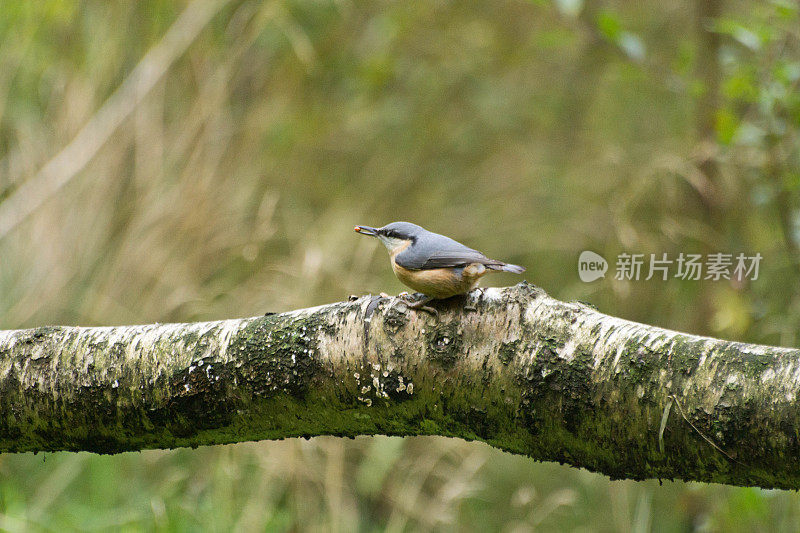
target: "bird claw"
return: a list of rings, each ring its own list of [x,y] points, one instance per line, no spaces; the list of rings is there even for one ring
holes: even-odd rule
[[[407,307],[410,309],[428,312],[438,318],[439,314],[437,310],[427,305],[425,305],[435,298],[423,295],[422,298],[414,302],[409,302],[405,297],[403,300]]]

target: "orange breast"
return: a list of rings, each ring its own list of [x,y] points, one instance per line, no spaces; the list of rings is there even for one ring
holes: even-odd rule
[[[467,293],[477,285],[479,279],[485,272],[485,267],[481,265],[470,265],[463,269],[445,268],[422,270],[412,270],[406,269],[396,263],[392,257],[392,267],[399,280],[406,285],[414,290],[436,298],[447,298],[459,294]]]

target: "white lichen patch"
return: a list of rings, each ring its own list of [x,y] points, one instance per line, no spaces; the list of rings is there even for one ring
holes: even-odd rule
[[[364,354],[364,329],[372,327],[372,320],[380,310],[376,310],[365,323],[364,314],[369,301],[368,297],[360,308],[352,306],[343,309],[337,304],[321,309],[315,319],[322,323],[329,324],[331,333],[326,333],[326,329],[320,326],[308,333],[308,338],[314,341],[317,349],[315,356],[323,363],[335,366],[346,366],[350,361],[350,355],[358,353]]]
[[[337,306],[342,304],[323,304],[323,305],[284,312],[280,316],[284,317],[297,318],[314,315],[321,312],[325,312],[329,311],[331,306]]]
[[[550,306],[546,305],[545,299],[537,299],[528,303],[523,315],[524,321],[530,324],[535,324],[543,320],[551,310]]]
[[[7,349],[13,348],[19,336],[19,330],[0,330],[0,347]]]
[[[504,293],[503,289],[494,287],[491,287],[482,289],[482,293],[476,297],[476,301],[481,299],[492,302],[497,302],[501,301],[504,297]]]
[[[566,361],[567,362],[571,362],[574,358],[575,351],[577,344],[576,337],[572,337],[559,349],[557,353],[558,357]]]
[[[777,347],[755,344],[736,343],[738,349],[741,353],[746,354],[756,355],[779,354],[796,352],[796,348]]]
[[[615,355],[611,365],[612,369],[618,368],[617,367],[625,348],[625,344],[618,344],[617,348],[615,351]],[[604,354],[598,350],[596,356],[596,362],[595,367],[597,367]]]

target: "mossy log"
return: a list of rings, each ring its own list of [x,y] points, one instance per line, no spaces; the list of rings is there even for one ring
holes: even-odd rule
[[[438,316],[408,309],[401,300],[374,296],[276,315],[213,322],[89,328],[52,327],[0,332],[0,452],[72,450],[103,453],[321,435],[438,435],[480,440],[507,451],[602,472],[616,479],[673,478],[765,487],[800,488],[800,350],[747,344],[685,334],[607,316],[584,304],[560,302],[524,282],[512,288],[478,290],[465,297],[437,303]]]

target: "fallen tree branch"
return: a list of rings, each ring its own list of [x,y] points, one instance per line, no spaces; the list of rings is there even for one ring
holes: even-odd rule
[[[766,487],[800,488],[800,351],[693,336],[607,316],[583,304],[560,302],[524,282],[514,287],[473,292],[467,299],[438,303],[439,317],[409,310],[397,299],[371,297],[276,315],[214,322],[94,328],[52,327],[0,332],[0,451],[84,450],[102,453],[320,435],[439,435],[481,440],[501,449],[602,472],[614,478],[674,478]]]

